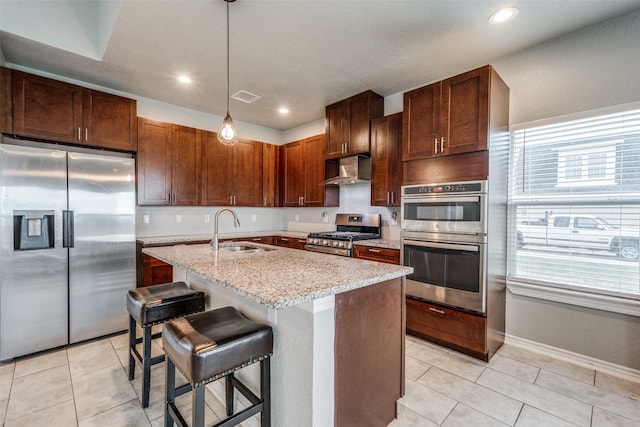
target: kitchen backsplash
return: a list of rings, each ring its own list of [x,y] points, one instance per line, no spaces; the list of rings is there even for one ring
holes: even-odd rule
[[[315,232],[335,229],[335,217],[337,213],[378,213],[382,215],[382,238],[400,239],[400,208],[370,207],[370,184],[366,183],[340,187],[340,208],[276,208],[234,207],[241,224],[240,228],[233,228],[233,217],[228,213],[222,213],[219,219],[219,229],[220,233],[234,232],[284,230],[291,231]],[[136,210],[136,232],[138,237],[203,234],[213,235],[215,213],[223,207],[214,206],[206,207],[138,206]],[[398,223],[393,225],[392,215],[393,211],[397,213]]]

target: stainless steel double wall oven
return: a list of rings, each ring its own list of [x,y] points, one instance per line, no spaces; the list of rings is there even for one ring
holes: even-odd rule
[[[471,181],[421,185],[403,186],[401,210],[402,220],[402,242],[401,257],[403,265],[414,267],[414,273],[407,277],[406,293],[408,297],[439,303],[480,313],[486,313],[487,273],[487,237],[488,225],[487,218],[488,204],[487,181]]]

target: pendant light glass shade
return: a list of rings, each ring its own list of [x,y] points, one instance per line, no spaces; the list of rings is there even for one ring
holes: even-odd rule
[[[218,141],[222,144],[227,145],[235,145],[238,141],[238,133],[232,118],[231,117],[228,112],[225,117],[217,134]]]
[[[226,15],[227,23],[227,99],[226,97],[227,105],[227,111],[219,130],[217,134],[217,138],[220,143],[226,145],[235,145],[238,141],[238,133],[232,118],[229,113],[229,64],[230,60],[229,49],[229,3],[236,0],[225,0],[227,3],[227,17]]]

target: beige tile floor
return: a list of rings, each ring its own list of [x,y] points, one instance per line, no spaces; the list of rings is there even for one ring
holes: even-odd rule
[[[412,426],[475,427],[491,426],[542,427],[569,426],[640,426],[640,384],[632,382],[510,345],[504,346],[488,364],[412,337],[407,337],[406,394],[399,402],[399,417],[390,427]],[[127,379],[127,335],[119,335],[12,362],[0,364],[0,419],[6,427],[45,425],[50,426],[163,426],[163,368],[159,365],[153,367],[150,407],[142,409],[138,399],[140,388],[139,368],[133,382]],[[206,415],[207,423],[213,423],[224,414],[224,408],[208,388]],[[186,395],[179,398],[178,405],[188,416],[190,412],[190,398]],[[162,352],[161,348],[154,342],[154,353]]]

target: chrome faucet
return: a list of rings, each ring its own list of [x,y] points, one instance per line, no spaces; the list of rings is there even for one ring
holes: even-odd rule
[[[240,223],[236,213],[233,209],[224,208],[217,211],[215,215],[214,222],[214,235],[211,244],[214,250],[217,251],[219,250],[218,227],[219,217],[222,212],[227,211],[233,215],[234,219],[234,227],[239,227]]]

